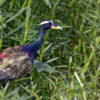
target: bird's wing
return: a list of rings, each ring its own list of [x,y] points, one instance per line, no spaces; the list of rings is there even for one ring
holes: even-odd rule
[[[18,47],[13,47],[5,49],[1,52],[0,51],[0,69],[1,67],[6,68],[3,66],[1,66],[4,62],[5,63],[7,64],[9,62],[10,58],[14,57],[14,55],[16,55],[21,52],[22,52],[22,50],[20,46],[16,46]]]
[[[6,57],[6,55],[2,53],[0,53],[0,60],[1,60]]]
[[[28,73],[32,67],[32,64],[30,60],[29,61],[28,53],[24,52],[20,46],[16,47],[8,48],[4,50],[0,53],[0,81],[5,80],[10,80],[14,78],[18,78],[26,75],[27,71]]]
[[[5,81],[10,80],[12,80],[14,78],[12,77],[11,76],[6,74],[6,71],[2,70],[0,70],[0,81],[7,80]]]

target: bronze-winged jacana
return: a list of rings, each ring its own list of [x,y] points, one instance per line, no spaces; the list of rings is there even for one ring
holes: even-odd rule
[[[0,81],[9,81],[13,79],[19,78],[25,76],[32,68],[32,66],[34,62],[34,57],[36,53],[39,49],[43,43],[45,34],[48,29],[62,29],[61,27],[56,25],[51,21],[44,21],[40,23],[39,32],[38,38],[34,41],[31,43],[27,45],[18,46],[14,47],[8,48],[4,50],[0,53]],[[5,88],[5,92],[8,87],[8,83]]]

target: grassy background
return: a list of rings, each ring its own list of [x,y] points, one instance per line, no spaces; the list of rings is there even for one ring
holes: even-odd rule
[[[36,65],[37,67],[34,66],[33,71],[29,73],[26,77],[12,81],[8,90],[5,94],[3,88],[6,82],[0,83],[0,100],[100,100],[100,35],[99,37],[100,31],[100,0],[40,0],[0,0],[0,50],[10,47],[18,45],[27,44],[35,40],[40,22],[47,19],[51,19],[58,25],[63,26],[63,31],[51,30],[48,31],[45,37],[45,41],[41,49],[34,58],[38,60]],[[46,70],[42,68],[46,68]]]

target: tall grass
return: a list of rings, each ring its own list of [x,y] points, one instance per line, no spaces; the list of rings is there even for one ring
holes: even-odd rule
[[[30,72],[26,77],[12,81],[8,90],[6,94],[3,88],[6,82],[2,82],[0,85],[0,100],[38,100],[100,100],[100,35],[100,10],[100,0],[41,0],[41,2],[38,0],[0,0],[0,49],[2,50],[6,48],[18,45],[27,44],[35,40],[40,22],[44,20],[49,19],[53,20],[56,24],[63,27],[63,31],[52,30],[48,31],[45,37],[45,41],[42,47],[38,52],[35,58],[36,59],[35,64],[33,67],[33,71]]]

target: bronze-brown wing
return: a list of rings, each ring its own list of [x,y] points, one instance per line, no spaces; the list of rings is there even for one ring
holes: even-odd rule
[[[26,75],[28,71],[29,72],[30,71],[32,67],[32,63],[29,58],[28,55],[28,53],[27,53],[23,51],[22,51],[21,47],[11,47],[13,48],[8,48],[4,50],[3,50],[2,54],[7,55],[2,59],[0,61],[0,73],[1,71],[0,76],[0,80],[10,80],[14,78],[18,78]]]

